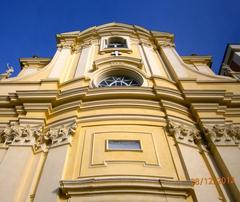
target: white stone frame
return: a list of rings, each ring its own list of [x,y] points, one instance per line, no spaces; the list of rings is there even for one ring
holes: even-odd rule
[[[108,67],[100,69],[93,75],[93,79],[91,85],[93,87],[98,87],[98,84],[105,78],[109,76],[111,76],[115,74],[120,74],[124,76],[125,75],[131,77],[139,82],[140,86],[137,87],[147,87],[148,85],[148,83],[146,79],[145,75],[144,75],[138,70],[134,68],[132,68],[121,66],[115,66],[110,68]],[[126,85],[125,87],[127,87]]]
[[[108,151],[132,151],[141,152],[143,151],[142,146],[141,140],[137,140],[121,139],[108,139],[106,140],[105,141],[105,145],[106,143],[105,148],[106,146],[105,150]],[[139,148],[110,148],[109,143],[111,141],[115,141],[130,142],[138,142],[139,144]]]
[[[102,37],[100,43],[100,52],[106,52],[115,50],[124,51],[122,52],[126,51],[127,51],[127,52],[131,50],[130,38],[128,36],[124,36],[115,35],[111,36]],[[117,48],[119,47],[113,48],[108,48],[105,43],[106,39],[108,42],[110,38],[114,38],[112,37],[119,37],[125,39],[127,44],[127,48]]]

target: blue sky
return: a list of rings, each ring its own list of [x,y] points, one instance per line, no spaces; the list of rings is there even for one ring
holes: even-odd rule
[[[110,22],[120,22],[130,24],[135,24],[153,30],[173,33],[175,36],[175,42],[177,50],[180,55],[189,55],[193,53],[201,55],[213,55],[213,71],[218,72],[227,43],[240,43],[240,15],[239,17],[240,4],[240,0],[153,0],[56,0],[17,1],[1,0],[0,7],[0,23],[1,27],[0,32],[0,72],[4,72],[6,68],[6,64],[9,63],[15,68],[14,76],[18,73],[20,69],[18,59],[22,57],[31,57],[35,55],[42,57],[52,57],[56,50],[56,44],[55,35],[58,33],[78,30],[82,30],[95,25],[99,25]]]

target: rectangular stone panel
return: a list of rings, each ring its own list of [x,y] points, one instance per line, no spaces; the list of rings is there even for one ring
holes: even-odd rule
[[[175,178],[175,171],[165,133],[163,127],[151,126],[127,125],[106,125],[104,126],[96,126],[84,127],[80,135],[84,135],[84,142],[82,150],[82,159],[80,167],[79,176],[80,177],[99,175],[139,175],[164,177],[171,178]]]

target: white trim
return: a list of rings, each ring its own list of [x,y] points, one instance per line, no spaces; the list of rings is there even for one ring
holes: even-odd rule
[[[138,151],[143,151],[142,148],[141,140],[124,139],[107,139],[106,142],[106,151],[135,151],[140,152]],[[116,141],[121,142],[119,141],[124,142],[137,142],[139,146],[139,148],[110,148],[109,143],[110,141],[115,142],[113,141],[118,142]]]
[[[92,46],[84,48],[83,48],[81,52],[80,58],[77,65],[76,71],[74,77],[75,78],[82,76],[84,76],[89,65],[91,64],[89,60],[92,58],[90,58],[91,56]]]
[[[102,68],[96,71],[92,77],[93,78],[91,84],[92,87],[98,87],[98,85],[102,80],[108,76],[114,75],[116,73],[121,72],[122,76],[123,75],[129,76],[135,79],[142,85],[139,86],[143,86],[147,87],[148,85],[148,83],[145,77],[142,73],[140,73],[138,69],[128,67],[120,66],[115,66],[110,68],[108,67]]]
[[[129,50],[131,49],[130,38],[128,36],[124,36],[114,35],[113,36],[109,36],[103,37],[101,39],[100,51],[104,51],[110,49],[124,49]],[[110,38],[114,38],[112,37],[118,37],[122,38],[126,40],[127,46],[126,48],[108,48],[107,45],[109,44],[106,44],[106,40],[108,42]]]

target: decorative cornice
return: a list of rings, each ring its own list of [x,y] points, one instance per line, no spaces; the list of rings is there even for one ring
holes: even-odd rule
[[[101,59],[95,60],[94,63],[94,69],[98,69],[102,66],[106,66],[104,65],[109,64],[112,66],[120,65],[124,66],[129,65],[142,69],[143,65],[141,59],[131,57],[123,56],[120,56],[116,57],[109,57]]]
[[[209,105],[209,103],[218,103],[223,102],[227,103],[236,104],[240,104],[238,103],[237,103],[239,98],[237,96],[230,92],[226,92],[225,90],[210,90],[204,89],[206,90],[200,90],[197,89],[193,90],[184,90],[182,91],[186,100],[193,103],[198,103],[196,104],[202,103],[202,105],[206,104]],[[233,103],[233,99],[236,102],[234,103]],[[201,87],[200,85],[199,89]],[[194,86],[194,81],[193,84]]]
[[[189,56],[181,56],[181,57],[185,63],[189,64],[196,63],[201,63],[205,64],[209,66],[211,66],[212,62],[212,56],[204,56],[196,55],[193,55]]]
[[[62,49],[70,49],[71,51],[75,51],[79,50],[80,46],[79,47],[78,35],[79,37],[79,32],[75,33],[68,33],[58,34],[56,35],[57,41],[57,48]]]
[[[151,33],[154,39],[157,46],[160,47],[158,46],[163,47],[175,47],[174,40],[174,35],[170,33],[161,32],[155,31],[151,31]]]
[[[191,181],[177,181],[170,179],[164,179],[148,177],[143,177],[121,176],[110,176],[108,177],[103,177],[85,178],[74,180],[64,180],[60,181],[60,187],[61,193],[65,195],[65,197],[70,197],[73,195],[87,195],[85,194],[93,195],[107,193],[114,193],[119,192],[126,193],[148,193],[169,195],[177,197],[187,197],[190,193],[194,198],[196,197],[193,191],[193,185]]]
[[[65,49],[71,49],[72,52],[76,53],[80,52],[82,48],[89,47],[89,46],[94,44],[94,45],[98,43],[98,38],[96,34],[93,29],[93,32],[92,32],[86,36],[82,36],[82,32],[83,33],[86,31],[80,32],[80,31],[64,33],[56,35],[57,41],[57,46],[60,50],[64,48]]]
[[[34,57],[32,58],[21,58],[19,59],[20,65],[22,69],[25,68],[31,67],[40,68],[45,67],[49,62],[50,64],[51,58],[44,58]]]
[[[80,44],[84,43],[89,39],[97,40],[102,36],[124,35],[134,37],[138,36],[139,38],[144,39],[148,41],[150,41],[150,39],[154,39],[157,43],[158,45],[163,46],[175,46],[173,42],[174,35],[169,33],[160,32],[154,31],[150,31],[142,27],[135,25],[130,25],[121,23],[117,23],[113,22],[114,23],[109,23],[98,26],[91,27],[87,29],[80,32],[80,31],[71,32],[59,34],[58,33],[56,37],[57,39],[57,43],[59,48],[69,48],[74,49],[74,44],[80,43]]]
[[[22,101],[29,100],[37,100],[38,102],[45,101],[50,101],[55,100],[58,94],[59,94],[59,90],[20,90],[15,94],[17,94],[17,98]]]
[[[165,87],[160,86],[162,87],[157,86],[157,87],[154,86],[153,88],[157,96],[161,99],[169,100],[170,101],[175,101],[173,102],[181,104],[185,101],[184,100],[182,93],[180,91],[170,88],[163,86]]]

